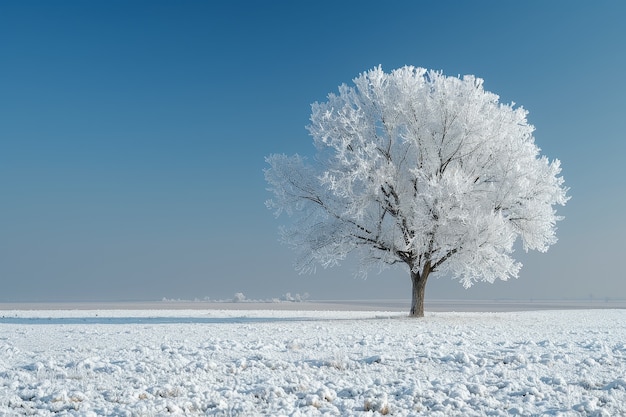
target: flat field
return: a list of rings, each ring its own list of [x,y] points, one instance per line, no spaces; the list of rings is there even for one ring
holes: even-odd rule
[[[404,416],[588,416],[626,416],[626,309],[589,309],[501,312],[429,312],[424,319],[408,319],[405,312],[278,310],[79,310],[0,310],[0,416],[156,416],[179,415],[244,416],[342,416],[381,415]]]

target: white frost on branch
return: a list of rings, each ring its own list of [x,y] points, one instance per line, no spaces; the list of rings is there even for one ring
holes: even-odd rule
[[[404,67],[387,74],[379,66],[353,79],[354,86],[343,85],[323,103],[313,103],[309,129],[318,153],[312,163],[302,156],[269,155],[265,175],[273,196],[266,204],[277,216],[285,212],[294,221],[281,229],[281,238],[298,252],[297,269],[302,272],[314,271],[316,265],[335,266],[350,253],[357,253],[363,273],[369,268],[405,262],[414,272],[449,274],[468,287],[476,282],[517,277],[521,264],[512,258],[514,243],[519,237],[525,250],[545,251],[556,242],[556,222],[561,219],[553,206],[565,204],[569,198],[560,173],[560,162],[540,155],[533,136],[534,127],[527,122],[527,110],[499,102],[498,96],[483,89],[483,81],[473,76],[451,77],[421,68]]]

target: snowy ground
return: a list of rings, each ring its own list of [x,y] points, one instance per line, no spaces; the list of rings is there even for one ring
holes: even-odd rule
[[[431,416],[507,416],[516,415],[583,416],[626,416],[626,310],[533,311],[486,313],[428,313],[424,320],[407,319],[404,313],[292,311],[115,310],[83,311],[0,311],[0,416],[28,415],[137,416],[186,415],[243,416],[247,415],[340,416],[358,415]]]

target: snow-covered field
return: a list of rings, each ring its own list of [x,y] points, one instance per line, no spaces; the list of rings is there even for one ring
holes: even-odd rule
[[[241,311],[164,310],[81,311],[0,311],[0,416],[28,415],[135,416],[189,415],[250,416],[380,415],[407,416],[505,416],[518,415],[581,416],[585,415],[626,416],[626,310],[535,311],[486,313],[427,313],[426,319],[409,319],[399,312]]]

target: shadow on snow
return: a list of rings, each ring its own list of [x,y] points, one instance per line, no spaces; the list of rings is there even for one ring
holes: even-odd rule
[[[70,317],[58,318],[54,317],[48,318],[0,317],[0,324],[47,325],[67,325],[90,324],[96,325],[109,324],[115,325],[130,324],[232,324],[285,322],[312,321],[319,320],[314,318],[288,318],[247,317],[212,318],[192,317]]]

